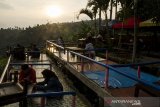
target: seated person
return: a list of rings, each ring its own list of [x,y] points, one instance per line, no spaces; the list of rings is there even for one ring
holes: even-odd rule
[[[40,56],[40,51],[36,46],[34,43],[31,48],[31,52],[32,51],[30,54],[32,58],[39,58]]]
[[[25,51],[24,47],[19,44],[16,44],[18,45],[14,48],[12,54],[13,52],[13,57],[18,60],[25,60]]]
[[[42,71],[42,74],[44,78],[44,81],[37,83],[34,88],[34,91],[39,91],[49,92],[53,91],[51,92],[56,92],[63,91],[63,87],[58,78],[53,71],[46,69]]]
[[[31,84],[36,83],[36,73],[34,69],[30,67],[26,64],[24,64],[21,66],[21,70],[19,76],[19,80],[20,84],[24,85],[25,80],[27,83],[27,84]]]
[[[95,58],[95,54],[94,47],[92,42],[93,40],[91,36],[88,36],[86,40],[86,44],[85,48],[86,52],[85,54],[86,56],[91,58],[94,59]]]
[[[57,44],[60,45],[60,46],[65,48],[65,46],[63,38],[60,36],[59,36],[57,40]],[[60,51],[63,49],[59,48],[57,49]],[[64,52],[65,55],[65,49],[63,50]]]

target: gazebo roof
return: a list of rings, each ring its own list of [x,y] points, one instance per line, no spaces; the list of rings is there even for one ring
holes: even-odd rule
[[[152,17],[151,19],[144,21],[139,24],[139,27],[153,27],[160,26],[160,23],[157,24],[152,21]]]

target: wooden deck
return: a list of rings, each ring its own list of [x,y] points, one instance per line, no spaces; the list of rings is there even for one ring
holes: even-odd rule
[[[102,72],[106,71],[106,68],[103,67],[89,61],[84,61],[83,65],[83,70],[82,68],[82,62],[80,58],[74,55],[74,56],[69,53],[68,58],[67,60],[67,52],[64,54],[62,51],[60,56],[58,52],[57,53],[53,53],[55,59],[58,61],[74,75],[81,81],[86,85],[92,89],[94,91],[100,96],[103,98],[106,96],[123,97],[129,97],[127,96],[134,97],[135,95],[135,86],[130,87],[126,88],[113,88],[109,87],[105,90],[97,85],[96,83],[88,78],[85,77],[81,74],[77,72],[82,72],[82,69],[84,73],[86,71],[91,71],[95,72],[98,71],[102,71]],[[151,96],[151,95],[142,90],[140,90],[139,96],[143,96],[141,97],[147,96]],[[106,63],[106,61],[107,60],[96,56],[95,60],[99,62]],[[107,61],[108,64],[115,64],[115,62],[109,61]]]
[[[119,88],[111,89],[113,88],[109,89],[114,97],[134,97],[135,95],[135,88],[136,88],[134,85],[133,87],[123,88]],[[148,94],[141,90],[140,89],[139,96],[142,97],[150,97],[152,96]]]
[[[45,55],[47,54],[43,54],[41,55],[43,56],[38,59],[33,59],[29,57],[29,59],[24,61],[18,61],[18,62],[14,60],[12,63],[23,64],[25,63],[30,65],[34,68],[36,72],[37,82],[39,82],[44,80],[42,75],[41,72],[45,69],[52,69],[53,73],[54,71],[55,73],[58,77],[63,86],[65,92],[66,91],[77,91],[73,89],[73,85],[72,87],[70,83],[69,85],[67,78],[63,78],[65,77],[56,69],[54,64],[53,63],[50,68],[50,65],[43,65],[44,64],[49,64],[51,63],[49,58]],[[46,106],[49,107],[67,107],[71,106],[72,102],[72,96],[64,96],[64,98],[60,101],[52,99],[47,100]],[[84,101],[81,97],[82,96],[77,95],[76,98],[77,102],[76,100],[76,107],[90,107],[87,101],[88,100]],[[33,98],[28,100],[28,106],[31,107],[40,106],[40,104],[41,98]],[[18,71],[19,71],[20,67],[20,65],[15,65],[11,67],[13,68],[12,69],[11,72]],[[15,104],[11,104],[4,106],[7,107],[16,107],[20,104],[16,103]],[[30,90],[29,94],[31,92]],[[40,64],[41,64],[41,65],[37,65]],[[41,59],[42,58],[44,59]]]

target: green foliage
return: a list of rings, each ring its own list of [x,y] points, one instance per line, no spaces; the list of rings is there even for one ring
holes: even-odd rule
[[[79,34],[79,38],[85,38],[87,34],[87,33],[91,31],[91,27],[89,23],[82,21],[81,24]]]
[[[28,27],[24,29],[16,27],[17,28],[9,28],[5,29],[1,28],[0,31],[0,38],[1,36],[0,43],[0,48],[5,48],[8,46],[14,46],[19,43],[20,44],[25,45],[23,46],[28,46],[32,43],[37,44],[37,46],[41,46],[44,45],[46,39],[47,40],[57,39],[58,36],[62,36],[65,42],[66,41],[74,41],[79,39],[80,38],[85,36],[86,32],[90,31],[90,22],[76,22],[74,23],[53,23],[51,24],[49,23],[41,25],[37,24],[37,25],[32,27]],[[82,34],[83,36],[80,35]]]
[[[93,15],[92,11],[91,11],[87,9],[81,9],[77,18],[79,18],[80,13],[81,14],[85,14],[91,18],[89,19],[93,19]]]
[[[160,0],[137,0],[137,4],[134,4],[134,0],[119,0],[119,3],[120,1],[122,7],[118,13],[117,14],[117,15],[119,19],[119,20],[123,21],[122,20],[130,17],[134,15],[134,10],[136,7],[137,11],[137,16],[141,18],[143,20],[147,20],[151,18],[154,18],[154,20],[156,23],[160,22],[160,12],[159,14],[160,8]]]
[[[159,14],[160,10],[160,0],[151,0],[153,1],[149,0],[138,0],[138,4],[137,5],[138,9],[137,13],[138,11],[138,16],[140,16],[143,20],[147,20],[151,18],[154,18],[154,21],[158,23],[159,21],[160,23],[160,12]]]
[[[0,57],[0,75],[1,75],[6,65],[8,58],[6,57]]]

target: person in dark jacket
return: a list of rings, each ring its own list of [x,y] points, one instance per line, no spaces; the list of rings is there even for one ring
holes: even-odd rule
[[[36,91],[51,92],[56,92],[63,91],[63,87],[58,78],[53,71],[46,69],[42,71],[42,74],[44,78],[44,81],[37,83],[35,87],[33,88],[36,88]]]
[[[14,48],[12,54],[13,52],[13,57],[18,60],[25,60],[25,49],[22,45],[18,44],[16,44],[18,45]]]

